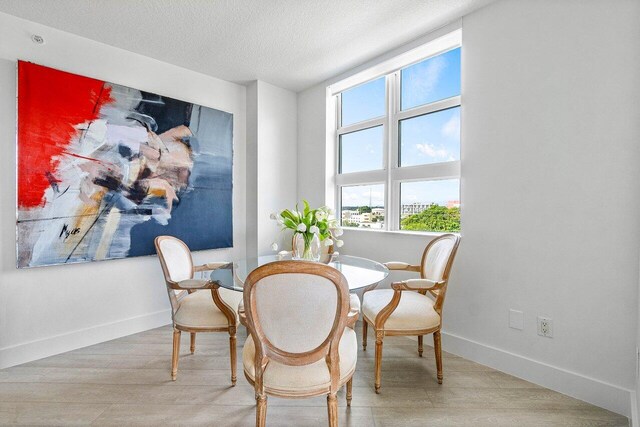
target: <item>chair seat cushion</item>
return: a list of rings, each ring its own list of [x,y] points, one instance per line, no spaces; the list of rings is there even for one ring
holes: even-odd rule
[[[350,294],[350,308],[353,309],[357,309],[358,312],[360,312],[361,308],[361,304],[358,295],[354,294]]]
[[[226,317],[214,303],[210,290],[200,290],[185,296],[180,302],[179,307],[174,316],[174,321],[177,325],[188,328],[223,328],[228,326],[228,322]],[[227,304],[237,313],[238,304],[242,297],[242,292],[237,292],[222,288],[218,288],[222,299]]]
[[[387,320],[384,326],[384,330],[418,330],[435,328],[439,325],[441,320],[439,315],[433,307],[434,301],[430,298],[417,292],[409,291],[403,291],[400,300],[399,305]],[[381,290],[373,290],[365,293],[363,299],[362,312],[370,321],[374,322],[378,314],[383,308],[389,304],[393,296],[394,291],[390,289],[383,289]]]
[[[328,389],[330,385],[330,376],[326,361],[322,359],[309,365],[295,366],[285,365],[274,361],[270,361],[264,374],[264,383],[266,390],[274,392],[303,393],[323,389]],[[340,383],[346,382],[355,369],[357,358],[357,339],[354,330],[345,327],[339,346],[340,368]],[[243,364],[245,374],[253,381],[255,377],[255,348],[253,339],[250,335],[246,340],[243,350]]]

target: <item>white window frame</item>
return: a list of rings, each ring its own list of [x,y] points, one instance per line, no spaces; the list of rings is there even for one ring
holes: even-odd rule
[[[400,167],[398,163],[399,147],[398,131],[400,121],[447,109],[462,106],[462,100],[460,95],[419,106],[403,111],[400,104],[401,76],[402,69],[461,46],[461,30],[459,29],[398,57],[335,84],[328,88],[328,94],[334,102],[328,102],[328,109],[333,108],[334,119],[332,128],[334,149],[327,152],[334,154],[334,174],[332,182],[337,217],[342,218],[341,193],[342,187],[357,185],[384,184],[385,218],[384,229],[372,231],[399,231],[401,211],[400,186],[405,182],[428,181],[450,179],[460,179],[461,171],[460,160],[438,163]],[[340,173],[340,139],[341,135],[381,125],[384,129],[383,136],[383,168],[379,170],[347,173]],[[385,80],[385,115],[341,127],[342,92],[377,79],[384,76]],[[347,229],[359,229],[354,226]],[[427,231],[420,233],[436,233]]]

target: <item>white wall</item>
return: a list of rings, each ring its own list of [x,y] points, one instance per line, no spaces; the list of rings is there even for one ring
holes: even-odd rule
[[[572,391],[586,399],[601,399],[600,403],[628,415],[629,400],[622,392],[633,388],[635,324],[637,320],[640,187],[640,122],[636,119],[640,90],[640,56],[638,51],[640,3],[632,1],[608,2],[565,0],[558,2],[500,2],[463,19],[463,163],[464,237],[456,280],[460,287],[450,293],[453,306],[468,316],[451,316],[448,321],[448,332],[602,382],[599,395],[590,395],[586,389]],[[521,332],[506,328],[507,310],[511,307],[525,311],[526,330]],[[536,336],[536,315],[553,317],[555,330],[553,340]],[[546,379],[553,387],[564,387],[562,374]],[[608,384],[616,387],[603,396]],[[493,300],[500,302],[489,310]]]
[[[640,298],[638,304],[639,309],[639,313],[637,329],[636,354],[636,380],[635,395],[636,396],[632,396],[632,400],[635,397],[635,402],[632,401],[631,405],[632,411],[631,417],[633,422],[632,427],[640,427]]]
[[[636,375],[635,400],[635,406],[633,401],[632,404],[632,415],[631,417],[633,422],[632,427],[640,427],[640,288],[639,288],[638,305],[638,320],[637,329],[636,352],[635,358],[636,366]],[[639,282],[639,287],[640,287],[640,280]]]
[[[272,85],[262,81],[254,81],[247,87],[248,117],[247,127],[250,163],[247,168],[248,196],[248,209],[247,213],[248,231],[247,255],[252,256],[272,254],[271,244],[275,242],[280,246],[289,244],[275,222],[269,219],[270,213],[293,207],[296,203],[297,189],[297,97],[295,93]]]
[[[282,237],[280,230],[276,223],[269,218],[269,214],[295,205],[297,192],[297,98],[295,93],[269,84],[258,80],[258,214],[258,255],[273,253],[270,244]]]
[[[326,121],[326,84],[320,84],[298,94],[298,156],[297,169],[298,199],[306,199],[314,207],[325,205],[325,175],[327,159],[325,155]]]
[[[245,174],[246,178],[246,254],[249,258],[257,256],[258,250],[258,183],[258,92],[258,81],[253,81],[247,86],[246,93],[246,141],[247,149],[246,170]]]
[[[453,273],[445,306],[444,347],[450,351],[629,416],[634,377],[638,298],[640,227],[637,213],[640,207],[640,122],[637,115],[640,94],[639,3],[631,0],[611,2],[570,0],[550,1],[499,1],[463,18],[462,82],[462,243]],[[299,194],[322,203],[323,182],[312,177],[322,167],[311,164],[324,154],[325,86],[351,74],[347,73],[299,94]],[[429,236],[355,231],[346,231],[342,252],[379,259],[417,262]],[[536,335],[536,315],[554,318],[554,339]],[[508,309],[525,311],[525,330],[508,329]]]
[[[207,251],[195,253],[196,262],[242,258],[245,254],[245,87],[227,82],[7,15],[0,13],[0,143],[2,147],[0,162],[0,303],[0,368],[24,362],[170,323],[169,305],[159,264],[155,257],[143,257],[93,263],[20,270],[15,269],[15,188],[16,58],[153,92],[234,113],[234,249]],[[47,42],[43,45],[36,45],[29,39],[33,33],[42,35]]]

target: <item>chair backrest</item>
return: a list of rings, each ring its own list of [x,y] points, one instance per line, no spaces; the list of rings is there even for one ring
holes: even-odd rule
[[[421,268],[421,277],[427,279],[435,281],[445,281],[445,286],[438,291],[430,291],[432,295],[437,299],[433,307],[440,313],[444,302],[449,277],[458,247],[460,243],[460,236],[452,234],[445,234],[431,241],[426,247],[422,257]]]
[[[256,347],[256,385],[260,383],[264,367],[271,360],[288,365],[306,365],[325,358],[336,390],[340,375],[338,355],[339,342],[345,327],[349,309],[349,296],[347,280],[340,272],[332,267],[319,263],[300,261],[280,261],[264,265],[251,272],[245,282],[243,296],[248,328]]]
[[[175,314],[178,308],[178,301],[175,291],[169,287],[169,282],[177,282],[193,278],[193,263],[191,253],[187,245],[181,240],[171,236],[157,236],[154,242],[163,272],[173,313]]]

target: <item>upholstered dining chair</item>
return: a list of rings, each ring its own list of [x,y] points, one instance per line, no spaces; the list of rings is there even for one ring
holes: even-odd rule
[[[230,344],[231,374],[232,385],[236,385],[237,377],[236,332],[239,319],[237,313],[238,305],[242,297],[242,293],[221,288],[214,282],[204,279],[194,279],[194,272],[213,270],[229,263],[209,263],[194,267],[190,250],[184,242],[172,236],[157,236],[154,242],[164,275],[172,311],[173,330],[173,347],[171,373],[171,379],[176,381],[180,346],[181,331],[190,333],[190,350],[193,355],[195,349],[196,333],[203,332],[228,332]]]
[[[319,262],[326,264],[330,263],[333,259],[339,255],[339,252],[335,252],[334,245],[327,246],[321,245],[321,253]],[[351,292],[350,297],[350,307],[356,310],[359,314],[361,307],[361,303],[359,298],[357,294]],[[293,251],[287,251],[283,250],[278,253],[279,257],[291,256]]]
[[[401,335],[406,336],[418,336],[418,353],[422,358],[423,348],[423,335],[433,333],[438,383],[442,385],[443,379],[441,341],[442,312],[449,276],[460,241],[460,237],[453,234],[445,234],[431,241],[424,251],[420,265],[411,265],[400,262],[390,262],[385,264],[390,270],[419,272],[421,278],[392,283],[391,289],[372,290],[364,293],[362,306],[363,320],[363,349],[366,350],[368,324],[374,328],[376,342],[375,353],[375,392],[379,393],[381,385],[381,371],[383,340],[385,336]]]
[[[256,411],[256,427],[266,426],[267,395],[289,398],[298,398],[327,395],[329,426],[338,426],[336,394],[339,388],[346,384],[347,405],[350,406],[352,395],[352,381],[357,359],[357,339],[353,328],[359,313],[350,310],[349,290],[346,278],[337,270],[324,264],[302,261],[278,261],[259,267],[248,276],[244,285],[244,311],[241,315],[243,323],[250,332],[243,349],[243,365],[245,377],[254,386],[257,406]]]

